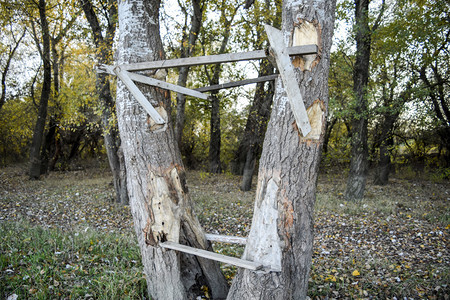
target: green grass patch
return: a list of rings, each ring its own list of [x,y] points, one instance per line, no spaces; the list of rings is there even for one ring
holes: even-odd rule
[[[40,299],[61,298],[76,299],[83,298],[106,299],[147,299],[147,289],[138,246],[133,235],[116,233],[101,233],[91,230],[85,230],[66,232],[55,229],[48,229],[30,225],[25,222],[1,223],[0,224],[0,298],[5,299],[15,293],[19,299]]]

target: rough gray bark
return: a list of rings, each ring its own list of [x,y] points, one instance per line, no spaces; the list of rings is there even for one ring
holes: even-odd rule
[[[127,183],[135,229],[140,248],[150,296],[154,299],[194,299],[203,294],[202,286],[206,286],[215,299],[225,298],[228,290],[227,283],[216,262],[158,247],[158,243],[166,240],[204,249],[210,247],[204,236],[201,226],[192,212],[189,195],[185,182],[185,177],[180,155],[174,136],[170,116],[170,100],[168,93],[161,90],[140,85],[140,88],[167,123],[161,126],[154,123],[121,82],[119,80],[117,92],[117,104],[118,120],[127,171]],[[119,25],[120,31],[117,64],[157,60],[165,58],[159,32],[159,14],[160,0],[125,0],[119,2]]]
[[[271,116],[265,137],[260,164],[254,216],[245,252],[244,258],[262,262],[280,272],[254,272],[246,270],[239,270],[235,278],[227,299],[305,299],[311,262],[313,238],[313,211],[320,154],[325,128],[326,112],[328,104],[328,75],[331,45],[334,23],[335,1],[317,1],[305,0],[303,1],[284,1],[282,28],[287,46],[297,28],[311,23],[317,31],[319,38],[320,55],[314,58],[311,71],[304,71],[301,66],[296,70],[297,78],[309,115],[313,131],[306,137],[302,137],[295,123],[292,112],[281,82],[277,80]]]
[[[192,3],[193,10],[193,14],[191,17],[191,27],[188,34],[184,30],[181,45],[180,58],[192,56],[194,49],[202,24],[202,20],[203,10],[205,6],[202,0],[193,0]],[[178,93],[177,95],[176,116],[175,129],[174,127],[176,141],[180,148],[181,148],[182,137],[185,119],[185,111],[186,97],[184,94]],[[177,85],[185,87],[186,85],[190,67],[179,67],[179,75]],[[187,44],[185,47],[185,41]],[[187,19],[187,13],[186,16]]]
[[[41,156],[40,156],[47,114],[48,102],[51,90],[51,73],[50,50],[50,37],[48,23],[46,15],[46,5],[45,0],[40,0],[38,5],[39,11],[40,23],[42,34],[42,48],[40,52],[43,65],[44,75],[39,106],[38,114],[33,135],[30,151],[30,171],[29,175],[31,179],[38,179],[41,173]],[[40,48],[40,44],[36,45]]]
[[[96,74],[96,87],[100,102],[102,106],[102,123],[105,146],[110,167],[113,177],[113,182],[116,194],[116,202],[125,204],[129,203],[126,180],[126,172],[125,163],[120,145],[121,143],[117,126],[114,122],[111,122],[114,117],[115,107],[115,103],[111,94],[110,83],[106,74]],[[112,46],[115,34],[117,15],[116,1],[112,0],[109,1],[108,13],[109,21],[105,36],[103,35],[101,26],[94,10],[92,4],[89,0],[80,0],[80,4],[89,23],[92,31],[97,51],[96,56],[99,64],[110,64],[112,56]]]

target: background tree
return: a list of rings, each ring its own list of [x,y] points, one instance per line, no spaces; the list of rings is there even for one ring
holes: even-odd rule
[[[241,190],[246,191],[250,190],[253,176],[257,160],[261,152],[263,140],[270,114],[273,97],[274,87],[274,82],[266,82],[257,83],[252,103],[250,107],[244,132],[240,137],[239,146],[236,152],[232,167],[235,174],[243,175],[241,185]],[[271,24],[276,27],[279,27],[281,20],[281,1],[265,1],[265,3],[256,2],[253,6],[248,1],[246,4],[248,8],[252,7],[247,16],[242,24],[245,34],[239,36],[239,42],[248,45],[249,50],[260,50],[268,45],[263,26],[263,24]],[[258,76],[264,76],[274,74],[275,68],[268,60],[264,59],[259,62],[259,67]]]
[[[192,0],[192,14],[190,20],[190,27],[188,30],[187,18],[188,20],[188,10],[183,5],[182,9],[185,19],[185,23],[182,32],[182,37],[180,45],[180,58],[189,57],[194,54],[195,47],[202,25],[204,12],[207,5],[204,0]],[[176,108],[175,137],[180,149],[182,146],[182,137],[185,120],[185,114],[186,96],[183,94],[177,93]],[[179,71],[177,85],[186,87],[186,85],[190,68],[184,66],[179,68],[178,73]]]
[[[347,200],[358,200],[363,199],[368,169],[368,127],[368,90],[370,59],[371,45],[373,32],[375,32],[379,25],[384,11],[385,3],[383,0],[379,14],[372,28],[370,28],[369,21],[369,0],[355,0],[355,26],[354,24],[356,47],[356,56],[353,74],[353,88],[355,96],[354,111],[352,118],[351,125],[352,135],[351,139],[352,145],[350,167],[345,196]]]
[[[45,0],[39,0],[38,6],[40,25],[42,40],[42,49],[39,40],[36,44],[43,63],[44,76],[39,105],[39,110],[35,126],[30,152],[30,167],[29,176],[33,179],[38,179],[41,174],[41,158],[40,154],[43,138],[47,114],[48,102],[51,91],[51,76],[50,47],[50,35],[46,12],[47,12],[46,4]],[[34,21],[31,21],[33,25]]]
[[[231,29],[233,25],[233,21],[243,3],[239,2],[235,3],[224,1],[217,3],[217,8],[220,12],[220,16],[219,20],[221,24],[219,36],[221,40],[217,42],[217,32],[209,30],[209,28],[205,28],[203,37],[202,38],[202,47],[204,48],[206,44],[211,44],[214,50],[208,53],[208,55],[215,54],[221,54],[226,53],[231,34]],[[222,170],[220,154],[221,150],[221,137],[220,114],[220,104],[221,98],[218,91],[213,91],[210,96],[209,99],[211,103],[210,110],[211,115],[210,124],[209,162],[209,171],[212,173],[220,173]],[[218,84],[222,71],[221,63],[209,67],[205,66],[204,70],[210,86]],[[216,48],[216,44],[220,45]]]
[[[126,204],[129,202],[126,184],[126,173],[125,164],[122,151],[120,147],[121,143],[115,118],[115,102],[112,96],[110,84],[106,74],[96,74],[96,87],[100,104],[102,108],[102,121],[104,141],[109,163],[113,176],[113,181],[116,193],[116,202]],[[106,25],[102,25],[95,9],[90,0],[80,0],[80,4],[89,23],[92,33],[93,40],[96,48],[96,58],[99,64],[110,64],[112,61],[112,52],[117,20],[117,2],[112,0],[102,3],[96,5],[103,7],[103,15]]]

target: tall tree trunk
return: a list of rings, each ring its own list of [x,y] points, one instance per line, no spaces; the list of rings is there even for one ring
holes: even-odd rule
[[[244,142],[244,153],[247,153],[244,162],[243,175],[241,185],[241,190],[246,191],[250,190],[257,158],[261,151],[265,133],[270,115],[271,107],[273,101],[274,89],[274,84],[270,81],[267,90],[265,88],[265,83],[259,83],[255,92],[254,103],[251,109],[248,117],[243,139],[240,143]],[[263,65],[263,70],[261,76],[273,74],[273,67],[266,61]]]
[[[113,177],[113,182],[116,194],[116,203],[128,204],[129,201],[127,187],[126,169],[122,151],[120,147],[121,142],[116,122],[113,122],[115,109],[115,103],[111,93],[110,83],[106,74],[96,74],[96,89],[99,96],[99,102],[102,106],[102,123],[105,146],[110,167]],[[81,5],[92,30],[97,51],[96,60],[101,64],[107,64],[111,62],[112,58],[112,44],[114,39],[116,26],[117,12],[116,1],[110,0],[108,4],[109,5],[108,12],[110,22],[106,31],[106,35],[103,36],[101,27],[91,2],[88,0],[80,0]]]
[[[368,168],[368,143],[367,145],[368,134],[367,123],[368,125],[367,106],[367,91],[369,75],[371,33],[368,14],[369,10],[369,0],[355,0],[355,12],[356,50],[356,61],[354,67],[353,79],[354,83],[353,89],[355,96],[355,109],[351,125],[352,136],[351,141],[351,156],[350,167],[345,196],[346,199],[351,201],[360,200],[364,197],[364,192],[366,183]]]
[[[57,127],[58,121],[57,112],[53,111],[49,118],[48,130],[45,136],[44,144],[43,144],[41,156],[41,174],[45,174],[48,172],[50,159],[54,157],[56,150]],[[60,75],[60,57],[56,46],[58,41],[51,37],[51,49],[53,77],[53,87],[52,100],[57,104],[60,88],[59,73]]]
[[[183,38],[181,44],[181,53],[180,58],[188,57],[192,56],[194,49],[202,24],[203,10],[205,6],[200,4],[204,1],[202,0],[193,0],[192,3],[193,10],[193,14],[191,17],[191,27],[188,35],[185,31],[183,34]],[[186,97],[184,94],[178,93],[177,96],[176,114],[175,129],[175,137],[178,145],[181,150],[181,146],[183,130],[185,121],[185,111]],[[189,71],[190,67],[179,67],[179,75],[177,85],[185,87],[186,85]],[[185,41],[187,44],[185,47]]]
[[[398,115],[391,114],[387,113],[384,118],[382,125],[380,137],[379,155],[379,159],[375,174],[374,184],[379,185],[384,185],[388,184],[389,175],[391,166],[391,159],[390,152],[394,142],[392,134],[393,127]]]
[[[246,125],[233,161],[233,173],[237,175],[242,175],[244,171],[244,167],[246,163],[246,159],[248,150],[253,143],[257,143],[262,144],[267,123],[270,116],[270,108],[272,104],[273,96],[273,84],[271,81],[267,90],[266,90],[266,82],[257,83],[252,105],[250,108],[246,123]],[[266,60],[262,60],[260,63],[260,67],[259,76],[269,75],[274,73],[274,67]],[[262,125],[262,133],[257,127]]]
[[[328,150],[329,140],[331,136],[332,130],[336,123],[338,119],[335,117],[333,118],[332,118],[331,122],[328,122],[327,125],[325,134],[324,138],[323,147],[323,153],[328,153]]]
[[[209,98],[211,102],[210,136],[209,151],[209,171],[212,173],[219,173],[222,171],[220,157],[221,141],[220,118],[220,97],[217,92],[213,92]],[[220,20],[221,18],[224,22],[223,26],[224,30],[220,47],[217,54],[222,54],[226,52],[226,47],[227,47],[231,32],[230,28],[233,21],[241,4],[235,7],[230,17],[228,19],[225,12],[226,8],[226,3],[224,0],[221,4],[222,8]],[[222,69],[221,64],[217,64],[212,67],[212,76],[210,76],[206,67],[205,68],[206,73],[210,85],[215,85],[219,83],[220,76]]]
[[[51,90],[51,74],[50,51],[50,37],[47,19],[46,16],[46,5],[45,0],[39,0],[39,10],[40,22],[42,33],[42,46],[41,57],[43,64],[44,75],[39,106],[38,114],[35,126],[30,152],[30,171],[29,175],[31,179],[38,179],[41,173],[41,148],[43,140],[44,131],[47,115],[48,102]]]
[[[294,1],[283,1],[283,12],[282,31],[287,45],[293,32],[302,32],[299,28],[310,29],[308,37],[317,37],[321,54],[314,57],[311,71],[296,70],[297,79],[305,102],[305,106],[309,108],[312,133],[302,137],[295,123],[292,111],[281,82],[277,80],[271,116],[266,133],[260,162],[254,215],[251,229],[244,254],[244,258],[261,262],[278,271],[256,272],[240,269],[235,278],[227,299],[306,299],[313,244],[313,214],[320,153],[325,130],[326,114],[328,103],[328,76],[331,44],[334,25],[335,1],[323,0],[313,0]]]
[[[222,170],[221,167],[220,155],[221,143],[220,114],[220,99],[217,93],[213,93],[209,98],[211,102],[211,108],[210,131],[209,156],[209,163],[210,161],[209,170],[212,173],[221,173]]]
[[[14,33],[11,29],[12,39],[14,41],[14,45],[9,46],[9,50],[7,56],[6,61],[3,68],[1,72],[1,86],[0,105],[0,109],[1,111],[2,107],[6,101],[6,89],[7,87],[6,82],[6,78],[9,71],[10,65],[13,58],[17,49],[26,33],[26,30],[24,30],[20,37],[17,40],[15,36],[14,37]]]
[[[215,299],[225,298],[228,290],[225,278],[220,271],[219,264],[213,261],[161,248],[157,244],[166,240],[190,245],[199,248],[210,248],[209,244],[205,239],[201,226],[192,211],[189,195],[185,182],[185,175],[179,151],[173,133],[170,110],[171,104],[167,93],[162,90],[139,85],[140,89],[167,122],[161,126],[155,124],[122,83],[118,81],[117,102],[118,121],[127,171],[127,183],[135,229],[140,248],[150,296],[154,299],[195,299],[203,294],[202,287],[207,287]],[[120,32],[117,57],[119,64],[164,59],[164,54],[159,31],[159,14],[160,0],[124,0],[119,2],[119,24]]]

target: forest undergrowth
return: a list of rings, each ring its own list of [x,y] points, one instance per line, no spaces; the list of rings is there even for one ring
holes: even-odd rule
[[[66,172],[53,172],[39,181],[29,181],[24,167],[0,168],[0,299],[49,298],[146,299],[146,284],[135,239],[129,206],[119,206],[113,203],[113,190],[110,173],[106,169],[96,168]],[[449,245],[450,223],[449,203],[450,199],[449,181],[439,181],[396,175],[387,186],[368,185],[365,199],[357,204],[344,201],[345,177],[342,173],[331,171],[320,175],[315,212],[315,235],[313,261],[309,287],[309,298],[317,299],[448,299],[450,295],[450,254]],[[246,236],[250,230],[255,186],[251,192],[240,192],[239,177],[226,174],[216,175],[192,170],[188,174],[187,182],[198,217],[206,232],[230,235]],[[216,243],[214,247],[216,252],[239,257],[243,252],[243,246]],[[230,283],[236,270],[233,266],[221,265]]]

